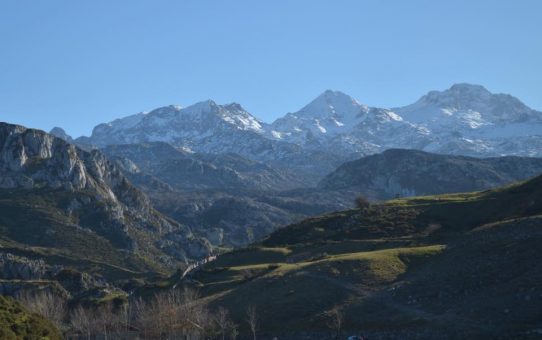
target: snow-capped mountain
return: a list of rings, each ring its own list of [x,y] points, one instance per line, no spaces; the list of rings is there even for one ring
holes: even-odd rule
[[[400,108],[394,109],[397,113],[410,122],[437,127],[445,125],[454,120],[469,128],[474,129],[489,125],[505,125],[513,123],[521,123],[532,120],[542,121],[541,113],[529,108],[518,99],[510,95],[504,94],[493,94],[482,86],[463,83],[457,84],[444,91],[431,91],[413,104]]]
[[[480,85],[462,84],[456,84],[444,91],[431,91],[413,104],[393,110],[406,120],[418,126],[427,130],[432,141],[422,149],[442,153],[450,153],[482,156],[509,155],[542,156],[542,112],[531,109],[515,97],[505,94],[493,94]]]
[[[406,141],[409,145],[422,146],[427,134],[426,130],[405,120],[399,115],[391,110],[366,106],[349,96],[341,92],[328,90],[323,93],[305,107],[294,113],[289,113],[284,117],[278,119],[270,125],[270,137],[302,145],[306,148],[324,150],[345,155],[355,153],[364,155],[378,152],[386,148],[404,146]]]
[[[269,135],[273,138],[284,140],[301,145],[309,149],[317,149],[347,155],[352,153],[369,154],[397,147],[417,149],[441,153],[483,156],[510,155],[542,156],[542,113],[531,109],[515,97],[504,94],[493,94],[480,85],[457,84],[444,91],[432,91],[413,104],[395,109],[372,108],[361,104],[354,99],[340,92],[327,91],[296,113],[290,113],[271,124]]]
[[[92,146],[103,148],[108,145],[145,143],[152,142],[165,142],[187,151],[210,154],[235,153],[252,160],[267,162],[279,168],[295,169],[304,183],[313,184],[322,176],[331,171],[343,161],[342,156],[332,155],[317,150],[311,151],[306,151],[299,145],[266,137],[268,126],[253,116],[238,104],[219,105],[209,100],[184,108],[177,106],[167,106],[152,111],[122,118],[109,123],[101,124],[95,127],[90,137],[80,137],[75,142],[85,147]]]
[[[313,183],[344,161],[394,148],[417,149],[439,153],[478,156],[518,155],[527,156],[542,156],[542,113],[531,109],[516,98],[505,94],[493,94],[481,85],[457,84],[444,91],[431,91],[412,105],[392,109],[369,107],[341,92],[327,90],[297,112],[287,114],[269,125],[257,119],[238,104],[219,105],[210,100],[198,103],[185,108],[178,106],[166,106],[147,113],[141,113],[96,126],[91,137],[79,137],[76,142],[82,145],[102,147],[114,144],[129,144],[153,142],[166,142],[178,148],[201,153],[236,153],[248,159],[272,163],[276,167],[297,171],[307,182]]]
[[[242,131],[261,132],[263,123],[244,110],[239,104],[219,105],[208,99],[185,108],[175,105],[158,108],[148,113],[140,113],[115,120],[109,123],[101,124],[95,127],[90,138],[89,142],[100,147],[113,144],[130,144],[134,143],[160,141],[182,146],[188,146],[217,133],[226,133],[238,130]]]
[[[350,96],[338,91],[327,90],[307,105],[300,110],[294,113],[288,113],[283,117],[278,119],[270,126],[269,133],[272,138],[281,139],[303,144],[322,137],[328,138],[343,133],[351,132],[354,126],[363,120],[369,110],[367,106],[361,104]]]

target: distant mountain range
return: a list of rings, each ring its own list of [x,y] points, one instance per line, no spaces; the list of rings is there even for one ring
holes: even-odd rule
[[[152,142],[140,144],[126,144],[106,146],[101,150],[111,158],[120,161],[124,169],[134,175],[140,173],[148,174],[160,179],[172,187],[179,190],[201,190],[205,189],[242,190],[285,190],[295,187],[302,187],[304,183],[288,172],[279,171],[264,163],[253,161],[233,153],[219,154],[207,154],[186,152],[171,145],[163,142]]]
[[[297,112],[289,113],[270,124],[260,121],[238,104],[219,105],[210,100],[183,108],[175,105],[159,108],[147,113],[139,113],[96,126],[90,137],[71,138],[59,127],[50,132],[87,150],[100,148],[135,185],[146,193],[159,210],[181,223],[186,224],[214,243],[238,246],[251,243],[279,227],[308,216],[351,207],[356,196],[361,195],[377,200],[406,196],[487,189],[528,178],[542,171],[538,160],[522,158],[484,160],[435,155],[446,154],[476,157],[523,156],[542,156],[542,113],[531,109],[510,95],[492,94],[480,85],[457,84],[444,91],[431,91],[412,105],[390,109],[370,107],[339,91],[326,91]],[[424,153],[401,150],[379,153],[396,148],[426,151]]]
[[[212,252],[245,247],[261,240],[269,247],[271,258],[284,257],[280,263],[306,257],[306,245],[312,254],[308,263],[315,263],[345,247],[341,252],[360,245],[370,251],[380,249],[378,237],[389,234],[386,242],[398,255],[417,238],[422,243],[445,223],[450,229],[461,225],[464,219],[475,218],[473,226],[486,222],[476,220],[478,203],[485,209],[484,218],[507,210],[506,193],[521,192],[524,185],[487,192],[454,195],[450,193],[485,190],[525,180],[542,173],[542,159],[528,156],[540,156],[541,115],[508,95],[493,95],[481,87],[462,84],[442,92],[431,92],[411,106],[395,109],[370,108],[339,92],[327,91],[298,112],[286,115],[272,124],[262,123],[236,104],[222,106],[208,101],[185,108],[170,106],[97,126],[91,136],[74,139],[59,127],[49,133],[1,122],[0,126],[0,291],[13,296],[30,287],[54,286],[76,299],[92,299],[147,289],[149,281],[161,287],[179,279],[165,277]],[[540,177],[521,200],[521,209],[488,222],[531,215]],[[447,196],[401,199],[378,205],[364,212],[354,209],[356,197],[363,196],[373,201],[399,197],[446,194]],[[419,208],[439,214],[416,217]],[[324,276],[325,270],[306,277],[311,280]],[[491,205],[495,195],[500,197],[498,208]],[[314,217],[329,212],[331,217]],[[320,282],[333,282],[332,276]]]
[[[333,309],[340,307],[351,330],[362,325],[378,338],[394,331],[406,337],[436,337],[452,330],[455,338],[515,337],[539,329],[538,286],[540,275],[539,250],[542,174],[542,112],[532,110],[510,95],[492,94],[478,85],[458,84],[445,91],[432,91],[412,105],[391,109],[369,107],[340,92],[327,91],[296,113],[289,113],[269,125],[257,119],[237,104],[219,105],[209,100],[185,108],[169,106],[98,125],[90,137],[71,138],[61,127],[47,132],[0,122],[0,292],[6,295],[52,289],[78,303],[99,303],[152,294],[179,285],[195,285],[213,306],[218,302],[229,308],[236,321],[246,317],[246,301],[256,301],[267,331],[300,331],[313,328],[322,335]],[[182,281],[182,271],[191,262],[233,249],[208,265]],[[355,198],[366,197],[371,201],[355,209]],[[502,325],[490,331],[485,326],[491,319]],[[516,313],[518,302],[528,307]]]
[[[210,100],[202,102],[183,108],[173,105],[156,109],[148,113],[140,113],[96,126],[90,137],[79,137],[74,142],[86,148],[122,144],[132,144],[154,142],[165,142],[189,152],[219,154],[234,153],[251,160],[265,162],[277,168],[293,171],[307,184],[313,185],[341,163],[392,148],[415,149],[438,153],[484,157],[510,155],[537,157],[542,155],[542,113],[531,109],[513,96],[502,94],[492,94],[482,86],[467,84],[456,84],[444,91],[431,91],[413,104],[393,109],[369,107],[338,91],[326,91],[296,113],[289,113],[270,124],[260,121],[238,104],[219,105]],[[58,128],[53,133],[66,139],[71,138]]]
[[[398,197],[484,190],[526,179],[542,173],[542,159],[512,156],[482,159],[464,156],[442,155],[415,150],[393,149],[345,163],[329,174],[315,188],[303,187],[290,172],[277,169],[262,162],[252,161],[235,154],[208,154],[187,152],[163,142],[106,146],[102,150],[123,172],[130,180],[150,197],[154,206],[163,213],[188,226],[198,235],[206,238],[215,245],[244,246],[262,238],[278,228],[307,217],[353,207],[355,198],[361,195],[375,201]]]
[[[131,181],[148,195],[157,209],[181,223],[191,227],[195,233],[207,238],[215,245],[244,246],[264,237],[279,227],[309,216],[351,207],[355,194],[347,190],[325,194],[326,190],[306,188],[295,190],[289,189],[303,187],[303,182],[289,172],[277,169],[265,163],[250,160],[236,154],[210,154],[186,152],[163,142],[106,146],[102,150],[123,172]]]
[[[308,147],[343,153],[354,152],[365,154],[396,147],[415,149],[447,154],[457,154],[479,156],[491,156],[514,155],[537,156],[541,154],[540,144],[542,132],[542,113],[529,108],[516,98],[509,95],[493,94],[480,85],[457,84],[444,91],[432,91],[411,105],[393,109],[371,108],[359,103],[354,99],[340,92],[327,91],[296,113],[288,114],[271,124],[270,134],[278,139],[285,140]]]

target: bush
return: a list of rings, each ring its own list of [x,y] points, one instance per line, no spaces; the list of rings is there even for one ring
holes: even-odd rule
[[[51,339],[49,340],[61,339],[61,334],[52,323],[41,316],[36,314],[32,314],[11,298],[0,296],[0,338],[3,339]]]
[[[355,201],[356,205],[357,208],[363,211],[369,209],[371,206],[371,202],[370,204],[369,200],[362,196],[358,196]]]
[[[243,269],[242,271],[241,269],[241,274],[243,281],[249,281],[257,277],[258,276],[258,272],[256,270],[248,269]]]
[[[277,264],[269,264],[268,266],[268,270],[274,270],[279,268],[279,265]]]

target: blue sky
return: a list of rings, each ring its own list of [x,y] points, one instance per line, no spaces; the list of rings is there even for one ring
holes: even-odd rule
[[[252,1],[222,0],[146,1],[0,0],[0,120],[46,129],[59,125],[75,136],[89,134],[94,125],[126,115],[170,104],[187,105],[210,98],[219,103],[238,102],[260,119],[270,121],[288,112],[297,110],[326,89],[342,90],[367,105],[388,107],[410,104],[429,90],[444,89],[457,82],[469,82],[485,85],[490,91],[514,94],[532,108],[542,110],[542,93],[540,83],[542,76],[542,1],[460,1],[387,1],[295,0]]]

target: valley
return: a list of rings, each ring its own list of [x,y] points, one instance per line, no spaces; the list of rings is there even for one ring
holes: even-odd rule
[[[539,258],[542,160],[539,147],[541,115],[509,95],[492,94],[479,85],[457,84],[444,91],[432,91],[410,106],[394,109],[369,108],[341,92],[327,91],[297,112],[290,113],[270,124],[259,121],[238,104],[219,105],[210,100],[184,108],[171,105],[98,125],[90,137],[73,138],[59,127],[48,132],[0,122],[0,292],[18,299],[26,310],[46,316],[64,334],[117,337],[142,335],[149,338],[168,336],[215,337],[231,332],[244,338],[257,333],[261,339],[329,339],[357,333],[373,338],[427,338],[438,339],[503,337],[535,339],[539,334],[541,315],[538,308],[542,294],[537,283],[542,277]],[[58,311],[44,308],[50,304],[61,306]],[[529,124],[529,130],[515,129]]]

